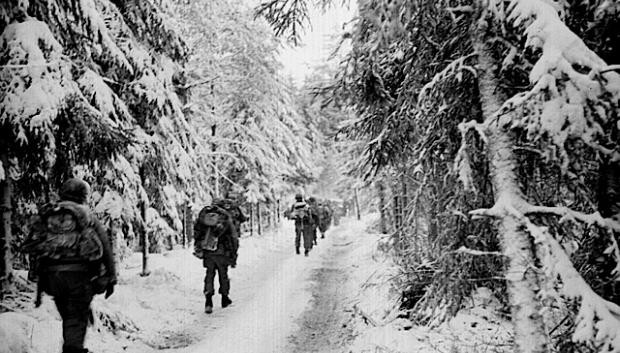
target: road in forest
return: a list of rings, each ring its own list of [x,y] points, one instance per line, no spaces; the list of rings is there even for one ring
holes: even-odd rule
[[[199,353],[258,353],[289,352],[299,353],[312,352],[340,352],[349,334],[346,309],[347,275],[341,263],[349,251],[353,237],[346,226],[333,227],[307,257],[295,254],[293,244],[293,227],[287,222],[284,236],[273,240],[273,248],[250,268],[241,273],[236,273],[237,269],[232,269],[231,294],[234,304],[229,308],[221,309],[219,303],[220,296],[216,295],[214,313],[203,317],[196,322],[198,330],[203,330],[203,339],[182,349],[170,350],[168,352]]]
[[[298,320],[300,327],[290,338],[292,345],[286,352],[297,353],[336,353],[345,351],[348,342],[353,336],[348,324],[351,318],[349,300],[354,289],[349,282],[347,256],[351,251],[350,233],[341,231],[330,234],[329,241],[324,244],[329,247],[320,254],[321,260],[321,266],[313,270],[310,278],[312,299],[310,304]]]

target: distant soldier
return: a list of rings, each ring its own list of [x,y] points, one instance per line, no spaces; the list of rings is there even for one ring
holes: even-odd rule
[[[22,246],[22,251],[29,253],[36,267],[34,272],[38,281],[36,306],[40,305],[41,292],[45,292],[52,296],[62,320],[63,336],[63,353],[88,353],[83,344],[89,320],[92,316],[90,305],[94,295],[104,293],[106,299],[113,293],[116,280],[115,262],[107,232],[93,213],[86,205],[91,186],[76,177],[66,181],[60,189],[60,201],[47,203],[39,209],[28,238]]]
[[[317,246],[317,229],[319,225],[320,221],[319,214],[319,209],[317,201],[315,197],[309,197],[308,202],[309,207],[310,205],[310,210],[311,216],[310,221],[308,225],[310,231],[312,235],[313,244]]]
[[[321,233],[321,238],[325,238],[325,233],[328,229],[331,223],[332,219],[333,212],[327,203],[319,202],[318,205],[319,220],[318,227]]]
[[[312,219],[311,216],[311,211],[309,205],[304,200],[302,194],[295,194],[295,202],[285,214],[286,217],[295,221],[295,245],[296,253],[300,255],[300,246],[301,239],[303,236],[304,250],[304,255],[307,256],[312,248],[313,244],[311,229],[309,225]]]
[[[212,297],[215,293],[214,286],[215,275],[217,271],[219,281],[219,293],[222,295],[221,302],[222,309],[233,303],[229,296],[230,288],[230,281],[228,275],[228,266],[236,267],[238,244],[238,231],[233,217],[230,212],[222,207],[218,206],[219,199],[211,205],[204,207],[199,213],[194,226],[194,255],[203,260],[203,265],[206,269],[203,292],[205,296],[205,313],[211,313],[213,309],[213,304]]]

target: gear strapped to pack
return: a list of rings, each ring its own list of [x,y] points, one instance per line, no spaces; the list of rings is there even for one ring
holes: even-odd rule
[[[103,257],[103,246],[92,224],[92,216],[87,207],[72,201],[61,201],[46,204],[41,208],[33,226],[33,230],[29,238],[22,246],[22,251],[33,255],[39,259],[48,259],[68,263],[91,262],[99,260]]]
[[[31,259],[35,265],[33,270],[37,281],[37,292],[34,304],[38,307],[41,303],[42,289],[40,278],[43,272],[72,271],[90,271],[90,265],[102,260],[104,247],[93,226],[93,216],[87,207],[72,201],[60,201],[46,204],[40,208],[33,222],[32,231],[21,247],[21,251],[30,255]]]
[[[310,217],[310,210],[309,205],[302,201],[301,202],[297,202],[293,204],[290,216],[292,219],[300,221],[307,221]]]
[[[194,255],[200,258],[204,256],[203,251],[216,251],[222,237],[229,238],[226,232],[230,230],[231,215],[221,207],[210,205],[203,208],[199,213],[195,227],[195,236],[196,236],[194,245],[195,249]],[[229,243],[225,245],[232,247]]]

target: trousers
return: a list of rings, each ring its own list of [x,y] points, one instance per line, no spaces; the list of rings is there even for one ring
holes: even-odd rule
[[[230,289],[230,280],[228,276],[228,267],[230,263],[230,259],[226,255],[214,254],[207,254],[203,259],[203,265],[206,269],[206,275],[204,281],[204,295],[211,295],[215,294],[214,283],[216,273],[217,271],[219,282],[219,293],[228,297]]]
[[[90,281],[90,276],[88,272],[70,271],[63,271],[61,272],[48,272],[43,274],[41,279],[44,291],[52,296],[62,320],[63,342],[63,352],[80,352],[84,351],[84,341],[89,320],[91,317],[90,304],[93,298],[93,293]]]

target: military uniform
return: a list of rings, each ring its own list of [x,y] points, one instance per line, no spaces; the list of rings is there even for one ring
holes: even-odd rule
[[[312,241],[316,245],[317,243],[317,229],[320,222],[319,211],[316,199],[313,197],[308,198],[308,204],[310,207],[310,220],[307,225]]]
[[[98,281],[93,283],[92,278],[101,274],[101,263],[87,263],[70,261],[43,259],[37,263],[37,270],[39,291],[47,293],[52,296],[62,320],[63,336],[63,353],[85,353],[89,351],[84,348],[84,341],[88,323],[91,316],[90,304],[95,294],[106,292],[106,299],[113,293],[116,282],[116,272],[114,258],[109,238],[102,224],[95,218],[91,216],[91,225],[94,229],[103,247],[103,255],[102,260],[104,275],[97,277]],[[60,196],[61,201],[70,201],[80,204],[85,204],[90,189],[87,183],[78,179],[70,179],[61,187]]]
[[[222,307],[226,307],[232,303],[229,297],[230,287],[230,280],[228,274],[228,266],[236,266],[238,247],[238,229],[235,223],[235,218],[225,209],[221,205],[221,199],[213,203],[222,210],[226,215],[227,222],[221,236],[219,236],[215,250],[202,250],[203,267],[206,268],[203,291],[205,298],[205,313],[211,313],[213,306],[212,297],[215,293],[214,283],[217,272],[219,283],[219,288],[218,292],[222,295]],[[205,229],[203,225],[197,221],[194,227],[194,239],[201,239]]]
[[[332,219],[332,215],[333,213],[331,209],[327,204],[323,203],[319,203],[318,206],[319,216],[319,220],[318,227],[321,233],[321,238],[325,238],[325,233],[329,227]]]

